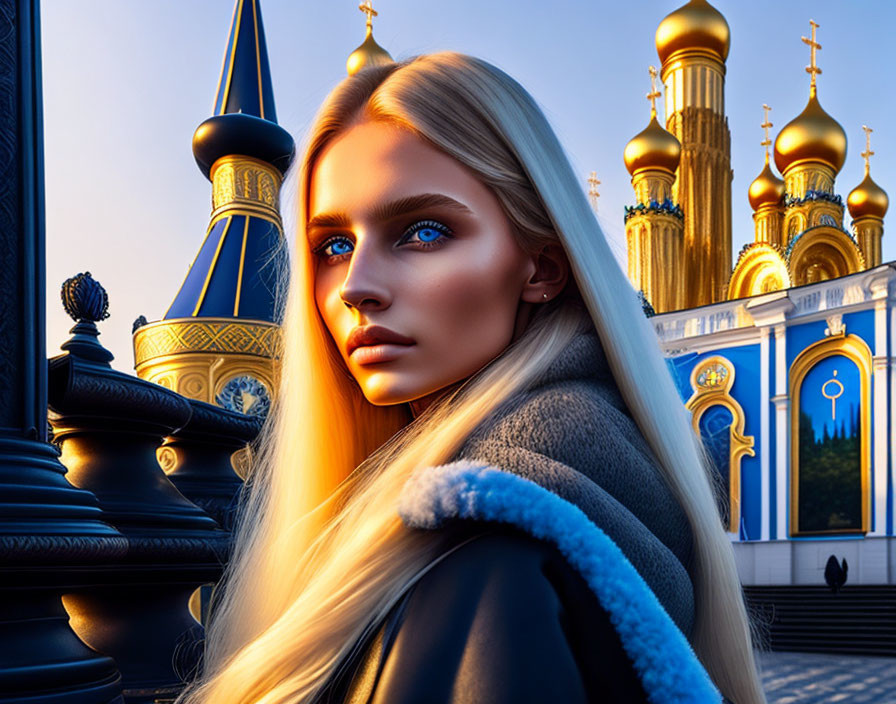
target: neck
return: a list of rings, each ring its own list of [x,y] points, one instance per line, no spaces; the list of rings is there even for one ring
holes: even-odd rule
[[[435,402],[458,388],[462,384],[464,380],[438,390],[422,397],[410,401],[409,406],[412,416],[415,420],[418,417]]]

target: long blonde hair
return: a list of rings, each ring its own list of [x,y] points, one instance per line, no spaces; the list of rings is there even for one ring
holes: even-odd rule
[[[532,97],[508,75],[485,61],[454,52],[441,52],[364,70],[342,81],[329,95],[311,127],[297,170],[297,240],[284,312],[282,363],[278,397],[261,438],[256,466],[246,486],[234,553],[217,597],[207,638],[202,677],[184,692],[179,703],[312,702],[372,622],[377,623],[434,558],[439,545],[431,533],[405,529],[395,509],[402,486],[413,469],[448,462],[472,431],[549,366],[578,331],[592,327],[597,331],[622,395],[692,526],[695,546],[694,579],[696,611],[692,645],[721,692],[738,704],[764,703],[751,648],[750,631],[729,540],[721,525],[708,478],[707,460],[676,390],[653,331],[628,280],[616,262],[558,139]],[[367,402],[346,368],[316,309],[313,294],[313,264],[304,232],[310,173],[322,149],[359,117],[402,126],[468,167],[495,193],[526,251],[560,241],[567,253],[575,280],[564,296],[540,306],[522,335],[499,357],[412,422],[406,405],[379,408]]]

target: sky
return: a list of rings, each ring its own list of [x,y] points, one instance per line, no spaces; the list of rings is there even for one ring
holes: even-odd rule
[[[176,294],[206,232],[211,205],[211,186],[196,166],[190,147],[193,130],[210,115],[233,8],[233,0],[45,0],[41,1],[47,242],[47,353],[55,356],[73,324],[62,310],[59,292],[63,280],[88,270],[108,291],[110,318],[100,324],[101,341],[115,356],[113,368],[133,372],[132,323],[141,314],[151,322],[161,318]],[[374,36],[396,59],[441,50],[459,51],[485,58],[517,79],[541,105],[587,190],[586,178],[593,169],[601,181],[597,215],[620,264],[625,267],[623,208],[635,199],[622,159],[625,143],[648,123],[648,65],[659,65],[653,37],[660,20],[684,1],[504,0],[375,0]],[[762,103],[772,106],[773,135],[804,108],[807,99],[809,50],[799,39],[809,35],[809,18],[818,22],[819,102],[847,130],[848,154],[835,188],[844,198],[863,176],[864,125],[872,126],[872,176],[896,198],[896,121],[888,71],[896,3],[866,0],[713,1],[731,26],[731,50],[727,61],[726,108],[732,139],[733,256],[754,237],[747,189],[763,165]],[[365,20],[355,0],[260,0],[279,122],[302,145],[306,128],[329,89],[345,76],[345,59],[363,41]],[[889,233],[886,219],[882,260],[896,260],[896,231]]]

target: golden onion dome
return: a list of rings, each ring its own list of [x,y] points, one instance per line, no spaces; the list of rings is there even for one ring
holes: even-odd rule
[[[660,169],[668,171],[674,174],[679,165],[681,153],[681,145],[676,137],[660,126],[653,111],[649,125],[629,141],[624,150],[624,161],[627,169],[633,177],[636,172],[646,169]]]
[[[346,65],[348,75],[353,75],[365,67],[392,63],[393,59],[390,54],[373,39],[372,33],[372,29],[368,24],[366,36],[362,44],[349,55]]]
[[[873,181],[867,168],[865,176],[861,183],[849,193],[847,201],[849,212],[854,219],[864,216],[872,216],[883,218],[888,208],[888,197],[885,191]]]
[[[766,159],[765,166],[755,180],[751,183],[748,193],[749,201],[754,211],[758,210],[762,205],[775,205],[781,202],[785,192],[785,183],[771,171],[768,159]]]
[[[705,0],[691,0],[687,4],[666,16],[657,28],[655,40],[658,54],[663,64],[678,51],[694,50],[709,53],[723,62],[726,60],[730,46],[730,28],[723,15]]]
[[[785,173],[788,168],[798,163],[809,161],[823,162],[833,168],[835,173],[839,172],[844,162],[847,148],[847,140],[845,132],[839,123],[830,116],[819,104],[815,90],[811,89],[808,103],[803,111],[779,132],[774,145],[774,156],[776,165],[781,173]]]

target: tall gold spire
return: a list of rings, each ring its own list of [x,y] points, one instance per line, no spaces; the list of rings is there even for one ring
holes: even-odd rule
[[[346,66],[348,75],[353,75],[365,67],[393,63],[393,57],[373,39],[372,30],[372,18],[378,15],[372,5],[372,0],[365,0],[358,7],[366,16],[366,33],[365,38],[361,45],[349,55]]]
[[[665,126],[679,141],[681,148],[680,162],[673,188],[675,197],[684,214],[682,247],[683,269],[678,275],[687,281],[687,299],[682,307],[694,307],[725,300],[731,269],[731,188],[730,135],[725,114],[725,63],[730,47],[730,28],[723,15],[706,0],[692,0],[663,18],[656,32],[656,49],[661,62],[661,78],[665,86]]]

